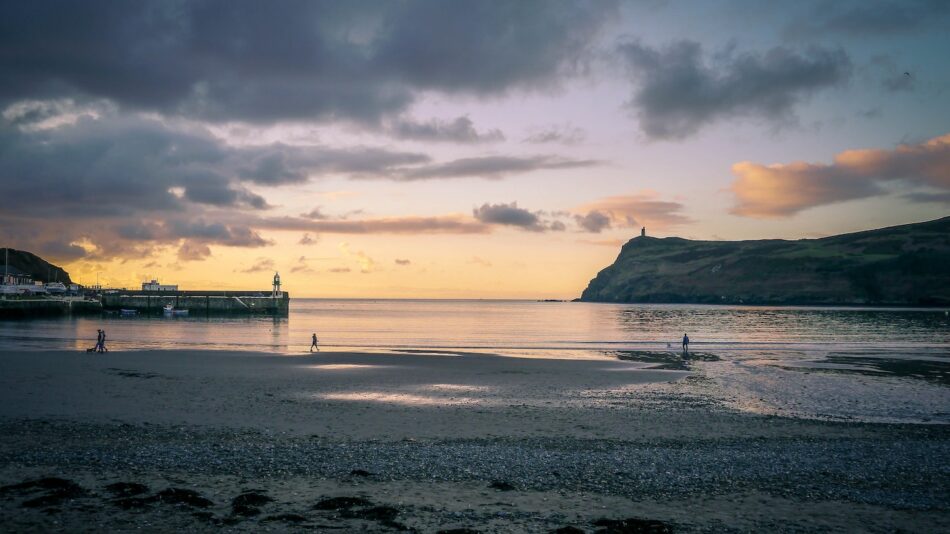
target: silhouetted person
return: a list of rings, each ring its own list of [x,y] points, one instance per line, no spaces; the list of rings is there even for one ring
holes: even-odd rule
[[[683,353],[688,352],[689,339],[687,334],[685,332],[684,334],[682,342]]]
[[[93,350],[93,352],[101,352],[101,348],[103,343],[103,332],[101,329],[97,329],[97,341]]]
[[[106,333],[104,330],[100,330],[100,335],[99,342],[98,346],[99,348],[98,352],[104,352],[108,351],[108,350],[105,345],[106,339]]]
[[[312,352],[316,348],[317,352],[319,352],[318,342],[318,338],[314,332],[312,335],[312,343],[310,348],[310,352]]]

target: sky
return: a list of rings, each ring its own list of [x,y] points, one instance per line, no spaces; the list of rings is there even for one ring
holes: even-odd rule
[[[0,224],[4,245],[28,250],[65,267],[77,282],[134,288],[153,278],[188,289],[268,289],[275,271],[292,296],[400,298],[574,298],[643,226],[650,236],[714,240],[811,238],[950,216],[950,2],[938,1],[531,1],[245,1],[235,0],[139,2],[87,0],[6,3],[0,22]]]

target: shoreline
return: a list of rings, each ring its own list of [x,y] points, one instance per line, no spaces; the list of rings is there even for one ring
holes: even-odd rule
[[[710,361],[682,370],[652,369],[637,361],[520,359],[502,356],[354,353],[316,353],[302,356],[238,351],[153,351],[89,354],[67,351],[9,353],[0,360],[0,515],[11,529],[30,531],[66,530],[342,530],[435,532],[458,527],[484,532],[550,532],[571,526],[567,532],[601,532],[610,521],[652,521],[679,532],[736,530],[777,531],[879,529],[916,531],[950,529],[950,425],[843,422],[800,419],[737,411],[708,393]],[[138,491],[133,495],[116,494],[116,482]]]

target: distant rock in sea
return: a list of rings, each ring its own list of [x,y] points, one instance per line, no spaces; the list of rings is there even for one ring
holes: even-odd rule
[[[937,306],[950,304],[950,216],[937,220],[816,239],[731,241],[696,241],[679,238],[636,237],[625,244],[615,262],[598,273],[581,295],[581,301],[609,302],[795,305],[863,305]]]

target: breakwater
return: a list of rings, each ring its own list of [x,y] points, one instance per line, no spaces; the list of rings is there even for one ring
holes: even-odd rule
[[[191,315],[262,314],[284,316],[289,315],[289,294],[285,292],[275,298],[271,292],[253,291],[182,291],[168,292],[146,291],[123,291],[114,293],[103,294],[101,298],[102,308],[107,311],[134,310],[141,314],[161,314],[164,306],[170,305],[179,310],[187,310]]]
[[[98,300],[61,298],[26,298],[8,297],[0,300],[0,317],[9,318],[40,316],[97,314],[103,311],[102,303]]]

